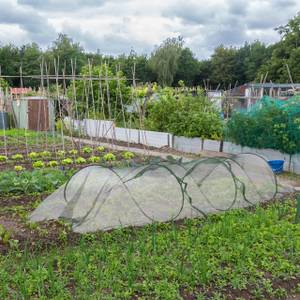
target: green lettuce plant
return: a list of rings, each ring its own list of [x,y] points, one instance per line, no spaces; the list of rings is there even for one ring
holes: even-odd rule
[[[32,160],[37,159],[39,156],[40,155],[36,152],[30,152],[28,155],[28,157]]]
[[[58,162],[54,160],[52,160],[48,162],[48,166],[51,167],[57,167],[58,166]]]
[[[96,163],[100,162],[100,157],[94,156],[92,156],[88,158],[88,162],[92,163]]]
[[[7,159],[7,156],[3,155],[0,155],[0,162],[4,162],[7,161],[8,157]]]
[[[47,158],[51,157],[51,153],[48,151],[44,151],[40,153],[40,156],[43,158]]]
[[[99,146],[95,149],[98,150],[96,151],[100,153],[105,151],[105,150],[104,146]]]
[[[67,159],[63,159],[62,162],[63,165],[68,165],[73,164],[73,160],[70,158],[65,158]]]
[[[24,167],[20,165],[16,165],[15,167],[14,165],[14,169],[16,172],[20,172],[24,170]]]
[[[44,162],[39,160],[40,161],[37,161],[32,164],[33,168],[38,169],[44,168],[45,167],[45,163]]]
[[[76,164],[85,164],[86,163],[86,159],[82,157],[79,157],[75,160]]]
[[[69,154],[73,155],[77,155],[78,154],[78,150],[74,149],[73,149],[69,151]]]
[[[14,156],[13,154],[11,158],[16,161],[20,161],[24,159],[24,158],[22,154],[15,154]]]
[[[123,156],[124,159],[129,160],[134,158],[135,157],[134,153],[130,152],[131,151],[127,151],[125,152],[124,152],[122,156]]]
[[[84,147],[83,146],[82,152],[88,154],[92,152],[92,148],[90,147],[86,147],[88,146]]]
[[[57,153],[58,157],[64,157],[66,155],[66,151],[62,150],[58,150]]]
[[[104,155],[103,159],[106,161],[115,161],[116,160],[116,156],[112,153],[108,153]]]

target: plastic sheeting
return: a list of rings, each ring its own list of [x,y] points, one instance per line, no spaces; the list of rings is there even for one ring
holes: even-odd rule
[[[79,171],[63,186],[43,201],[40,205],[30,216],[31,221],[42,221],[61,218],[67,219],[72,223],[74,231],[83,233],[129,226],[139,226],[155,222],[159,222],[204,216],[210,213],[248,206],[271,199],[275,196],[277,189],[276,178],[265,160],[257,155],[249,154],[242,154],[227,158],[205,158],[184,163],[180,160],[155,161],[148,165],[118,169],[114,169],[101,166],[90,166]]]

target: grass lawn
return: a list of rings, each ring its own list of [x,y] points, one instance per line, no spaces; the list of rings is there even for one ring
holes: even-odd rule
[[[64,226],[59,236],[60,243],[45,247],[40,247],[38,239],[32,247],[18,247],[0,256],[0,299],[214,299],[287,299],[300,299],[300,224],[295,224],[296,202],[293,198],[280,202],[275,202],[248,210],[236,210],[223,214],[211,216],[206,220],[197,219],[174,223],[150,225],[142,228],[130,228],[108,232],[82,235],[75,240],[70,239],[68,230]]]

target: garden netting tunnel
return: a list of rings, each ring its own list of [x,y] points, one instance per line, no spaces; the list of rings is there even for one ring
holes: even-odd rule
[[[261,157],[251,154],[241,154],[230,157],[218,158],[206,158],[185,162],[181,160],[170,159],[166,161],[154,161],[147,165],[122,168],[113,168],[95,165],[84,168],[73,175],[69,181],[44,200],[30,216],[31,222],[43,221],[62,218],[70,221],[75,232],[83,233],[129,226],[139,226],[152,223],[204,216],[211,213],[249,206],[272,199],[276,195],[277,189],[276,178],[266,161]]]

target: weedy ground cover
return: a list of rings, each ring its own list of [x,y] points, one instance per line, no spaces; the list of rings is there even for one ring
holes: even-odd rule
[[[74,235],[67,224],[56,224],[55,230],[57,234],[54,239],[52,224],[41,224],[21,225],[34,234],[36,239],[30,242],[12,246],[0,259],[0,298],[79,299],[233,299],[285,299],[289,295],[300,295],[300,224],[295,224],[296,200],[292,198],[247,210],[235,210],[222,214],[210,216],[207,220],[202,219],[186,220],[181,222],[162,224],[154,224],[140,228],[131,228],[81,235]],[[6,198],[6,207],[10,207],[10,211],[0,211],[0,215],[14,219],[20,219],[20,224],[26,224],[26,215],[40,200],[36,194],[34,204],[28,199],[22,206],[22,197],[19,196],[20,205],[16,205],[17,198],[11,206]],[[43,239],[48,236],[54,242],[43,246]]]

